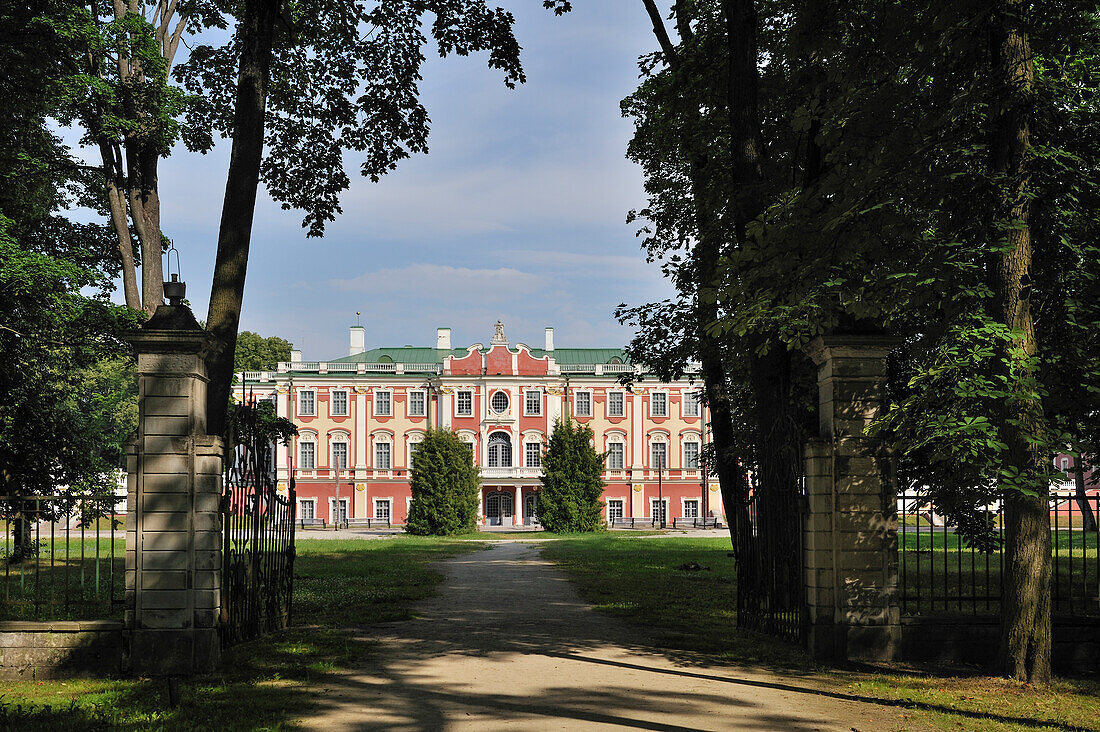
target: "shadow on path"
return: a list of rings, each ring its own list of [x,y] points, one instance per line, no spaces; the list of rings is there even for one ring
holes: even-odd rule
[[[381,648],[361,668],[336,678],[319,696],[320,710],[301,722],[305,727],[344,730],[393,729],[571,729],[612,727],[651,730],[721,729],[859,732],[924,729],[906,718],[903,706],[799,685],[797,673],[780,675],[748,669],[712,668],[706,673],[688,669],[645,645],[645,638],[619,620],[597,612],[581,600],[565,576],[525,544],[504,544],[452,559],[440,565],[447,576],[437,595],[418,607],[416,620],[373,627],[369,637]]]

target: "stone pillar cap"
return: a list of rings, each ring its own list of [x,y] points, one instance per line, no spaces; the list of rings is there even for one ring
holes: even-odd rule
[[[160,305],[152,317],[138,329],[127,334],[124,338],[138,351],[144,353],[159,353],[180,352],[197,353],[203,351],[208,345],[209,335],[198,323],[189,307],[185,305]]]
[[[815,337],[811,342],[806,352],[818,366],[825,361],[827,350],[841,349],[847,351],[846,355],[856,357],[871,357],[882,358],[905,341],[899,336],[884,334],[833,334]]]

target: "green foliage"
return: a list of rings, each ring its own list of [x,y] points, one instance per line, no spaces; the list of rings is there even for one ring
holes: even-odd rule
[[[604,486],[602,478],[605,455],[597,453],[593,445],[593,431],[586,425],[578,425],[567,419],[556,423],[542,459],[544,473],[541,478],[542,488],[538,493],[538,514],[540,522],[548,531],[560,533],[598,531],[605,527],[602,514],[604,503],[600,500]]]
[[[413,457],[410,486],[412,499],[405,530],[412,534],[441,536],[470,533],[477,530],[480,483],[480,471],[473,461],[473,455],[467,444],[461,441],[456,433],[443,429],[433,429],[428,431],[417,447]]]
[[[234,372],[273,370],[279,361],[290,361],[293,344],[286,340],[277,336],[263,337],[256,333],[249,331],[243,331],[238,334],[234,356]]]

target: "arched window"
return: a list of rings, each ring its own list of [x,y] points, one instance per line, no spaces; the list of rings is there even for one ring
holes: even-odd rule
[[[488,442],[488,467],[511,467],[512,463],[512,449],[510,436],[506,433],[500,432],[496,432],[490,435]]]

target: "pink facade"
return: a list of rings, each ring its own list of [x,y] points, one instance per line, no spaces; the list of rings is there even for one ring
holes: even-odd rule
[[[544,348],[507,343],[500,323],[491,344],[451,350],[447,329],[438,330],[436,348],[385,348],[362,350],[362,329],[352,328],[352,354],[329,362],[294,362],[280,364],[276,372],[245,372],[243,382],[258,397],[274,400],[279,414],[295,421],[300,433],[291,445],[277,448],[277,478],[284,491],[293,469],[300,518],[334,521],[340,504],[347,519],[405,522],[411,499],[409,485],[410,455],[427,428],[440,426],[454,430],[471,448],[482,472],[481,520],[484,526],[535,524],[534,497],[540,486],[541,454],[555,422],[568,414],[593,429],[597,451],[605,452],[605,518],[654,519],[662,500],[668,521],[723,515],[718,484],[700,469],[706,436],[706,411],[696,398],[699,386],[688,382],[660,383],[642,375],[629,390],[618,382],[622,374],[636,371],[616,349],[555,349],[551,328]]]

